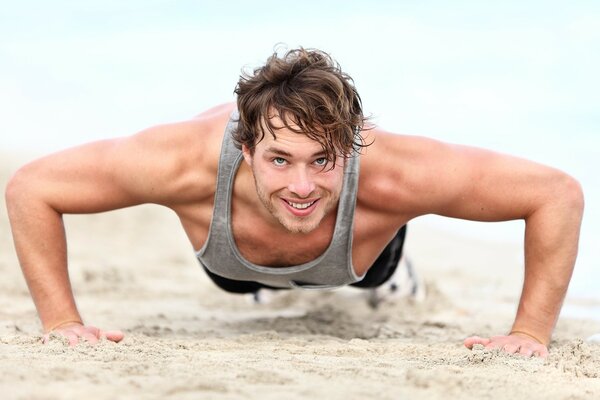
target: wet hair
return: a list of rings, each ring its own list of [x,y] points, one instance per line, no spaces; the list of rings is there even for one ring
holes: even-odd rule
[[[276,131],[284,127],[298,134],[303,134],[320,143],[325,153],[325,157],[335,163],[337,157],[350,157],[367,145],[360,134],[367,120],[363,115],[361,99],[355,88],[352,78],[341,70],[340,65],[328,54],[320,50],[297,48],[280,55],[276,50],[268,59],[265,65],[257,68],[250,73],[242,73],[235,90],[239,115],[238,125],[233,134],[234,141],[239,149],[244,144],[252,153],[257,144],[265,137],[265,128],[276,139]],[[279,117],[284,126],[274,124],[273,120],[275,116]]]

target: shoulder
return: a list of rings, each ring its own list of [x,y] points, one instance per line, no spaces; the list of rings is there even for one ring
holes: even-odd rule
[[[377,127],[365,131],[364,138],[370,145],[362,150],[359,183],[358,202],[364,206],[383,212],[402,214],[403,218],[412,218],[420,214],[420,199],[432,185],[432,178],[435,174],[435,170],[447,153],[447,144],[426,137],[392,133]]]
[[[209,159],[216,154],[218,156],[225,127],[234,108],[234,104],[225,104],[210,109],[192,118],[187,120],[153,126],[127,138],[131,145],[148,149],[157,148],[165,152],[171,152],[175,155],[183,156],[188,152],[194,154],[203,159]]]
[[[62,213],[89,213],[106,211],[146,203],[160,204],[172,208],[193,204],[207,204],[212,200],[221,141],[224,128],[229,116],[228,107],[220,107],[190,120],[152,127],[130,136],[93,142],[60,151],[35,160],[20,168],[10,180],[11,192],[35,197]]]
[[[188,120],[154,126],[128,137],[119,139],[114,156],[116,160],[115,164],[127,168],[127,164],[141,176],[132,178],[137,185],[141,179],[148,180],[154,185],[160,185],[164,205],[174,205],[213,196],[220,151],[224,130],[234,106],[233,104],[225,104],[206,111]]]

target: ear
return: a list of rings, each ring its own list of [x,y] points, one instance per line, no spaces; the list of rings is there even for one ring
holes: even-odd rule
[[[245,162],[250,166],[252,166],[253,155],[251,150],[244,144],[242,144],[242,152]]]

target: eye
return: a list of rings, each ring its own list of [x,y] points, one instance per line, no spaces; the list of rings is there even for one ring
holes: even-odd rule
[[[327,158],[322,157],[315,160],[314,163],[319,166],[325,166],[328,162]]]
[[[273,159],[273,163],[278,166],[281,166],[285,164],[286,160],[284,158],[280,157],[276,157]]]

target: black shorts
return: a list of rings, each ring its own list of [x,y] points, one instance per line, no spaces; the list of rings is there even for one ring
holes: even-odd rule
[[[361,288],[372,288],[380,286],[388,280],[394,273],[401,257],[406,235],[406,224],[396,234],[369,269],[361,281],[349,285]],[[216,285],[227,292],[244,294],[247,293],[254,293],[263,288],[278,290],[289,288],[282,288],[272,287],[261,283],[250,281],[240,281],[228,279],[215,274],[203,267],[207,274]]]

